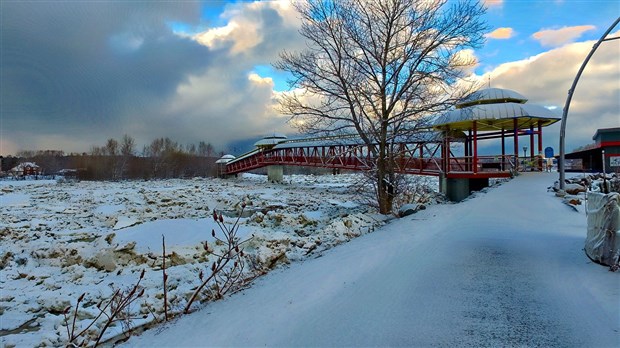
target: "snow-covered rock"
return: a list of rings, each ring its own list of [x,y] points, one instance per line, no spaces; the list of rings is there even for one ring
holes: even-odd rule
[[[426,209],[424,208],[426,207],[422,204],[403,204],[399,209],[398,213],[399,217],[403,217],[414,214],[420,210]]]
[[[139,219],[122,216],[119,216],[113,228],[111,229],[116,230],[118,230],[129,227],[134,226],[140,223]]]
[[[586,186],[582,186],[584,185],[573,183],[569,183],[571,184],[566,184],[565,187],[564,191],[569,194],[571,195],[575,195],[584,192],[588,191],[587,190]]]

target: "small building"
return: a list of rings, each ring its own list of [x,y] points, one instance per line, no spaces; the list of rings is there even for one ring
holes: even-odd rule
[[[217,176],[219,177],[223,177],[225,176],[226,168],[226,164],[231,161],[235,159],[235,156],[234,156],[230,154],[225,154],[227,155],[224,155],[219,159],[215,162],[217,166]]]
[[[41,175],[42,171],[40,166],[36,165],[36,163],[32,162],[23,162],[18,165],[10,170],[11,176],[16,177],[36,176]]]
[[[275,147],[276,145],[286,141],[287,139],[286,135],[278,133],[274,133],[274,134],[266,136],[260,140],[254,143],[254,146],[263,151],[271,149]]]
[[[592,139],[596,142],[586,149],[570,153],[565,155],[565,171],[572,171],[603,172],[603,157],[605,162],[605,170],[607,173],[616,172],[620,172],[620,127],[610,128],[598,129]]]

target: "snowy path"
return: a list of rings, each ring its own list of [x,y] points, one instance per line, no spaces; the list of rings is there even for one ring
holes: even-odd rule
[[[439,205],[395,222],[376,232],[359,238],[325,253],[323,257],[307,261],[273,273],[257,281],[252,288],[179,319],[164,329],[151,330],[126,342],[133,346],[468,346],[608,347],[620,345],[620,277],[601,266],[591,264],[582,251],[586,227],[585,215],[573,211],[545,189],[557,178],[555,174],[537,173],[522,176],[475,198],[455,205]]]

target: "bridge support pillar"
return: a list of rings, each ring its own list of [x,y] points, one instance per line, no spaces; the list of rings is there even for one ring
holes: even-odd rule
[[[444,175],[440,175],[439,180],[440,192],[446,196],[451,201],[458,202],[463,200],[469,196],[472,191],[478,191],[489,186],[489,178],[448,178]]]
[[[268,181],[271,182],[282,182],[283,180],[283,166],[279,165],[271,165],[273,166],[268,166],[267,171],[268,177]]]

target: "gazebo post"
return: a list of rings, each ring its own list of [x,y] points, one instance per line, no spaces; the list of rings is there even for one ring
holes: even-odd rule
[[[468,135],[466,141],[466,148],[465,146],[466,154],[465,152],[466,162],[468,167],[471,166],[471,158],[470,158],[472,155],[472,129],[469,129],[468,131]]]
[[[468,134],[466,138],[465,145],[465,157],[471,156],[470,155],[470,144],[472,136],[471,129],[469,129],[468,132]]]
[[[514,151],[515,165],[518,172],[519,169],[519,162],[518,143],[519,143],[518,138],[518,125],[516,117],[513,121],[514,134],[513,139],[514,147]]]
[[[541,156],[539,160],[539,169],[540,171],[544,171],[544,169],[545,163],[543,163],[542,156],[543,149],[542,134],[542,121],[538,121],[537,125],[538,127],[538,152]]]
[[[448,130],[446,138],[445,155],[446,169],[446,173],[448,173],[449,172],[451,167],[450,164],[450,139],[449,132]]]
[[[541,153],[542,153],[543,149],[542,132],[542,121],[538,121],[538,152]]]
[[[501,145],[502,155],[500,165],[501,165],[501,169],[502,171],[504,170],[505,156],[505,130],[506,129],[502,128],[501,135]]]
[[[449,131],[446,129],[444,129],[444,135],[441,144],[441,168],[445,175],[446,173],[447,175],[446,154],[446,150],[447,136]]]
[[[530,125],[530,155],[531,159],[533,159],[535,154],[534,141],[534,126],[532,125]]]
[[[477,173],[477,164],[478,160],[477,145],[477,121],[473,119],[473,173]]]

